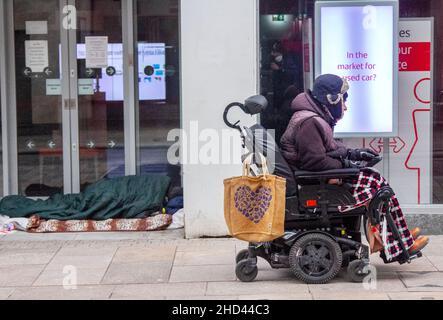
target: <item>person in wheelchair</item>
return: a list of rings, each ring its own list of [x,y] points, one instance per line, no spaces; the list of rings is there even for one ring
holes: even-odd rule
[[[293,171],[300,171],[321,172],[329,170],[349,168],[359,168],[360,172],[358,178],[347,178],[343,180],[332,179],[329,184],[350,185],[350,191],[355,200],[355,205],[338,208],[340,212],[348,212],[364,206],[369,207],[372,200],[380,189],[389,185],[385,178],[375,169],[366,167],[362,163],[370,161],[379,154],[369,149],[349,149],[342,143],[333,137],[335,125],[344,117],[347,107],[346,102],[348,97],[349,85],[347,81],[335,75],[328,74],[317,77],[312,91],[308,91],[297,96],[292,103],[291,109],[294,113],[286,130],[281,140],[281,151]],[[405,249],[412,256],[421,251],[429,242],[429,238],[421,235],[421,231],[418,227],[413,230],[409,229],[395,194],[389,201],[390,209],[382,213],[389,211],[397,227]],[[381,234],[387,234],[384,243],[384,252],[388,261],[394,261],[402,252],[399,242],[395,240],[389,227],[383,232],[380,225],[376,226]]]

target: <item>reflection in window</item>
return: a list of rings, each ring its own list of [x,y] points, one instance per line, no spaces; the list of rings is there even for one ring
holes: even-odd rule
[[[180,128],[180,102],[179,79],[179,31],[178,0],[138,0],[137,5],[137,11],[138,33],[137,37],[139,56],[139,108],[138,112],[139,126],[139,174],[156,173],[168,174],[173,180],[173,185],[181,187],[180,167],[168,164],[167,152],[172,143],[167,141],[167,137],[170,130]]]
[[[276,141],[279,142],[281,137],[284,132],[292,114],[289,107],[293,99],[304,90],[303,73],[302,26],[304,6],[299,5],[307,1],[260,0],[260,35],[261,67],[260,71],[261,79],[261,94],[265,96],[269,102],[269,106],[262,116],[262,125],[268,129],[275,129]]]

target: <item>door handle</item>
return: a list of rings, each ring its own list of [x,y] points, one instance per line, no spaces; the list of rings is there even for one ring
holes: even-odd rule
[[[64,99],[63,103],[65,111],[66,110],[76,110],[77,106],[77,99]]]
[[[70,99],[70,110],[76,110],[77,106],[77,99]]]

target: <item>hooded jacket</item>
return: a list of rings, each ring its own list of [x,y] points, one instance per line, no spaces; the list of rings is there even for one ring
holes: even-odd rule
[[[347,154],[347,148],[340,142],[335,140],[333,136],[333,128],[335,125],[335,121],[331,114],[327,109],[313,99],[311,93],[308,91],[297,96],[291,104],[291,108],[294,113],[286,130],[281,140],[281,148],[283,155],[294,171],[300,170],[313,171],[323,171],[344,168],[340,158],[345,158]]]

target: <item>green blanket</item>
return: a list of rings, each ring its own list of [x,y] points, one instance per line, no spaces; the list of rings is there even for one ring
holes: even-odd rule
[[[147,175],[145,176],[132,176],[120,178],[102,180],[86,188],[85,191],[79,194],[65,195],[58,194],[46,200],[34,200],[21,196],[9,196],[0,201],[0,215],[8,216],[12,218],[25,217],[29,217],[33,215],[37,215],[46,220],[53,219],[65,221],[66,220],[104,220],[118,218],[124,218],[128,219],[135,218],[147,211],[152,213],[161,209],[170,183],[170,178],[166,176],[154,175]]]

